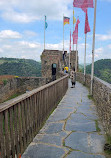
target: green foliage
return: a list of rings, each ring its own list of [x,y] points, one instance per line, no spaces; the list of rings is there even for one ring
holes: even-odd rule
[[[79,69],[83,69],[84,67],[84,65],[83,64],[79,64]]]
[[[111,84],[111,59],[103,59],[96,61],[94,64],[94,72],[95,76]],[[86,73],[91,74],[91,64],[87,66],[86,67]]]
[[[99,132],[101,132],[101,129],[99,127],[98,120],[95,120],[96,131]]]
[[[19,76],[30,77],[28,76],[36,77],[40,77],[41,75],[41,63],[30,59],[24,59],[8,58],[0,58],[0,75],[12,75]]]
[[[89,99],[93,100],[93,96],[89,94],[88,97]]]
[[[105,153],[109,155],[111,158],[111,135],[107,134],[106,135],[106,143],[104,147],[104,149]],[[108,156],[108,158],[109,158],[109,157]]]
[[[14,94],[11,96],[6,100],[4,101],[7,101],[15,98],[23,94],[24,93],[17,93],[15,94]]]
[[[8,81],[7,79],[4,79],[3,82],[4,85],[6,85]]]
[[[106,133],[106,137],[107,143],[111,145],[111,135],[107,134]]]

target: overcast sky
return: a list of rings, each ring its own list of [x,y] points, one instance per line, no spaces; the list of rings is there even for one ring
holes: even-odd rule
[[[0,0],[0,57],[24,58],[28,59],[32,59],[40,61],[40,56],[43,50],[44,36],[44,15],[48,16],[47,17],[48,28],[46,30],[46,49],[58,49],[63,50],[63,15],[71,18],[70,25],[66,24],[64,28],[65,34],[64,32],[65,42],[65,49],[69,51],[69,44],[70,28],[72,32],[73,27],[72,23],[73,19],[73,0]],[[97,0],[97,10],[96,33],[96,39],[95,60],[107,58],[111,58],[111,17],[110,19],[111,13],[111,0]],[[79,62],[82,63],[84,62],[84,44],[85,38],[84,31],[85,15],[83,11],[79,8],[75,8],[75,15],[76,19],[79,15],[80,22],[79,27],[79,38],[78,42],[79,58]],[[87,34],[87,63],[91,63],[92,42],[94,9],[90,8],[92,9],[88,9],[89,25],[90,23],[91,32]]]

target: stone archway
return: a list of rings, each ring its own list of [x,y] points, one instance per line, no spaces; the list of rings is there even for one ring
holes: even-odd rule
[[[54,63],[52,65],[52,79],[55,80],[56,80],[56,77],[57,65],[58,64]]]

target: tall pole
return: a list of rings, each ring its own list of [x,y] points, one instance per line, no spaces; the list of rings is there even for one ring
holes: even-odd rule
[[[70,71],[70,49],[69,51],[69,73]]]
[[[64,53],[64,13],[63,15],[63,55]]]
[[[70,30],[70,41],[69,54],[69,73],[70,71],[70,59],[71,47],[71,28]]]
[[[94,13],[94,19],[93,32],[93,37],[92,50],[92,62],[91,75],[91,95],[93,95],[93,87],[94,73],[94,58],[95,44],[95,34],[96,20],[96,12],[97,4],[97,0],[95,0],[95,4]]]
[[[45,49],[45,19],[44,21],[44,51]]]
[[[78,55],[77,50],[78,46],[78,42],[77,41],[76,48],[76,60],[75,71],[77,74],[77,61]]]
[[[73,33],[74,31],[74,6],[73,8]],[[73,52],[74,50],[74,42],[73,44]]]
[[[84,61],[84,84],[86,80],[86,42],[87,34],[85,34],[85,48]]]

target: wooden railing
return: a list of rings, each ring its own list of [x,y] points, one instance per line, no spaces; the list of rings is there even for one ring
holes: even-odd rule
[[[66,93],[68,86],[68,76],[65,76],[57,80],[39,88],[35,89],[16,98],[1,104],[0,105],[0,158],[15,158],[15,154],[18,158],[19,154],[22,154],[27,147],[29,143],[33,140],[34,137],[40,129],[45,121],[48,117],[51,112],[58,104],[58,103]]]

